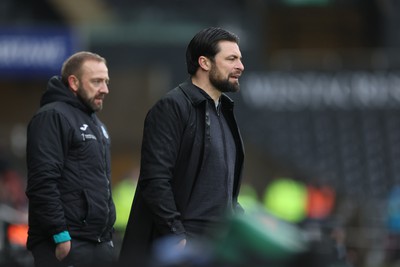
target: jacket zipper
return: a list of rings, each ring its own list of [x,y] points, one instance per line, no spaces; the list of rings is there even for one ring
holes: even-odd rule
[[[100,244],[101,241],[102,243],[101,238],[106,230],[108,224],[110,212],[110,208],[108,204],[110,196],[110,182],[107,177],[107,164],[106,151],[106,147],[103,133],[99,126],[95,117],[92,118],[95,124],[97,130],[100,136],[101,154],[102,152],[104,171],[104,177],[106,181],[107,189],[107,207],[106,205],[107,211],[107,217],[106,215],[104,226],[101,231],[99,236],[98,236],[97,240]]]

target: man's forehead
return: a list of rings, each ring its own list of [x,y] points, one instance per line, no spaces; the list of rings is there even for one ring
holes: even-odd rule
[[[107,73],[108,71],[108,69],[105,63],[100,61],[96,61],[90,60],[92,61],[87,61],[83,63],[82,67],[83,73],[98,73],[102,72]]]
[[[218,43],[219,47],[219,51],[217,54],[225,55],[230,54],[239,55],[240,57],[241,53],[238,45],[236,42],[228,41],[221,41]]]
[[[87,61],[83,62],[82,67],[91,68],[96,67],[100,67],[104,68],[103,67],[107,68],[105,62],[101,61],[91,60],[85,60]]]

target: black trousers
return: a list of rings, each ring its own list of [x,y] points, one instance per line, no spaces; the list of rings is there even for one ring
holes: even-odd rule
[[[55,256],[55,249],[56,245],[50,241],[45,241],[36,245],[32,248],[32,252],[34,259],[35,267],[93,267],[91,266],[111,267],[116,261],[115,249],[112,241],[99,243],[75,239],[71,239],[71,249],[68,255],[60,262]]]

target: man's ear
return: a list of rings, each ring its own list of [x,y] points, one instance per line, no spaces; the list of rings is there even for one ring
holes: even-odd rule
[[[79,81],[76,76],[72,75],[71,74],[68,78],[68,84],[70,89],[75,93],[78,91],[79,85]]]
[[[201,68],[206,71],[210,70],[211,66],[211,62],[210,61],[207,57],[203,56],[200,56],[198,60],[198,61],[200,68]]]

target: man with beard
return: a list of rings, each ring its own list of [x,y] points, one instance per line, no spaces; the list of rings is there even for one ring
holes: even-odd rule
[[[241,179],[244,157],[242,141],[233,112],[233,101],[224,93],[239,91],[239,79],[244,69],[237,36],[225,30],[211,27],[203,30],[196,34],[187,47],[186,54],[187,70],[190,76],[188,80],[169,92],[151,108],[145,119],[142,146],[140,175],[120,256],[120,262],[125,265],[129,265],[133,262],[142,263],[149,254],[155,241],[171,237],[177,240],[176,247],[181,248],[205,237],[219,226],[227,214],[242,211],[237,201]]]
[[[111,196],[110,149],[110,140],[105,126],[94,113],[102,109],[104,97],[109,93],[108,85],[109,81],[108,69],[104,58],[96,54],[84,51],[76,53],[67,59],[62,66],[61,77],[55,76],[50,79],[40,102],[40,108],[29,123],[27,135],[27,158],[28,178],[26,194],[29,200],[29,227],[27,247],[32,252],[36,266],[101,266],[115,261],[112,239],[113,226],[116,217],[114,204]]]

